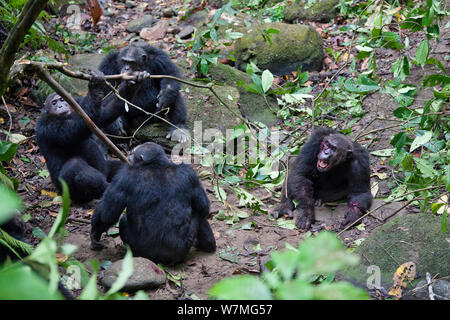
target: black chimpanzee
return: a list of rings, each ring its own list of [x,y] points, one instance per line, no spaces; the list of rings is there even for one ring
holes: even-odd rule
[[[187,164],[178,165],[170,162],[166,156],[161,146],[151,142],[147,142],[135,148],[130,158],[131,166],[126,166],[119,171],[105,192],[102,198],[96,207],[92,220],[91,239],[91,248],[97,250],[102,248],[100,241],[101,235],[119,220],[122,211],[126,208],[126,212],[120,220],[119,226],[121,239],[124,243],[129,244],[134,255],[144,257],[156,262],[167,264],[175,264],[183,261],[192,245],[203,251],[212,252],[216,249],[215,239],[211,228],[207,220],[210,208],[208,199],[195,171]]]
[[[371,207],[372,197],[370,189],[370,171],[369,154],[362,146],[355,142],[350,141],[347,137],[330,128],[322,128],[315,129],[310,138],[299,154],[292,162],[289,169],[287,180],[287,189],[283,186],[281,203],[273,210],[272,214],[276,219],[279,215],[288,214],[291,218],[295,213],[296,219],[296,226],[300,229],[308,229],[315,220],[314,207],[315,201],[329,202],[343,199],[347,199],[348,207],[342,226],[349,224],[357,219]]]
[[[187,112],[183,97],[180,92],[181,85],[178,81],[170,79],[165,78],[161,79],[148,79],[144,81],[134,98],[130,102],[149,112],[155,113],[168,107],[167,120],[182,130],[171,127],[167,137],[168,139],[173,138],[180,142],[184,142],[187,140],[186,125]],[[146,44],[137,43],[123,48],[118,52],[114,52],[108,55],[102,62],[99,68],[105,75],[119,74],[131,71],[146,71],[154,75],[166,75],[180,77],[179,70],[166,53],[159,49]],[[126,131],[130,128],[130,121],[137,116],[145,114],[135,108],[130,107],[130,111],[108,128],[108,131],[117,134]],[[164,116],[166,112],[160,112],[158,116]],[[158,121],[155,117],[153,122]]]
[[[18,240],[23,241],[24,234],[25,228],[24,224],[20,218],[15,216],[0,226],[1,229],[6,232],[12,237]],[[18,257],[14,254],[6,247],[0,242],[0,265],[4,262],[7,257],[14,259]],[[18,251],[16,248],[16,252],[23,257],[27,254]]]
[[[46,98],[41,117],[37,120],[36,131],[37,142],[46,162],[52,180],[60,193],[61,189],[59,178],[64,179],[68,185],[72,201],[79,203],[88,202],[93,199],[100,198],[107,186],[109,181],[122,164],[118,161],[105,160],[105,152],[79,115],[74,112],[67,102],[54,92]],[[104,100],[104,75],[98,71],[93,71],[89,85],[89,92],[85,97],[75,99],[93,121],[100,127],[110,124],[124,112],[123,104],[115,95],[111,95]],[[147,72],[137,72],[135,80],[123,81],[119,87],[119,92],[123,97],[132,99],[138,88],[136,81],[140,82],[147,76]]]

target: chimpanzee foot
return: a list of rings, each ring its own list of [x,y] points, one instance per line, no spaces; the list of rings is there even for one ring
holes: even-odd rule
[[[310,229],[312,222],[313,224],[315,220],[313,215],[308,213],[299,211],[300,210],[295,210],[296,219],[295,223],[298,229],[299,228],[301,230],[309,230],[309,227]]]
[[[190,135],[187,129],[174,129],[176,130],[171,130],[166,137],[167,139],[174,140],[180,143],[183,143],[188,141],[189,138],[190,140]]]
[[[361,217],[361,214],[359,210],[358,211],[354,210],[349,210],[345,215],[344,220],[341,224],[342,229],[343,228],[352,223]]]

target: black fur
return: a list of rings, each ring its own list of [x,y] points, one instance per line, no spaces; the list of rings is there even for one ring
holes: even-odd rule
[[[202,251],[213,252],[216,248],[215,239],[207,219],[210,207],[209,201],[196,173],[189,165],[183,164],[177,165],[170,162],[159,145],[149,142],[134,149],[131,158],[132,165],[121,169],[105,192],[102,198],[96,207],[92,220],[91,238],[93,249],[101,249],[100,239],[102,234],[118,221],[122,212],[126,207],[126,212],[120,220],[120,235],[124,243],[129,244],[134,255],[144,257],[158,263],[175,264],[184,261],[192,244]]]
[[[52,104],[52,99],[59,96],[52,94],[47,99],[41,117],[37,120],[36,131],[36,136],[40,151],[44,157],[52,180],[60,193],[61,191],[60,178],[64,179],[68,185],[72,201],[79,203],[87,202],[101,197],[108,184],[108,181],[120,167],[120,161],[105,160],[105,150],[99,146],[99,141],[93,135],[80,116],[71,109],[65,101],[59,101],[59,107],[68,109],[67,113],[60,115]],[[76,99],[85,112],[99,126],[108,125],[123,113],[122,103],[115,95],[111,95],[103,101],[104,95],[104,84],[103,75],[99,73],[92,77],[89,86],[89,93],[85,97]],[[121,85],[119,91],[123,96],[133,97],[137,87],[134,82],[130,81]]]
[[[105,75],[119,74],[123,72],[134,71],[146,71],[153,75],[167,75],[180,77],[179,70],[166,53],[159,49],[146,44],[133,44],[124,48],[119,52],[110,53],[102,62],[99,68]],[[134,98],[131,102],[145,110],[154,113],[160,110],[168,107],[169,111],[166,117],[172,123],[180,128],[185,128],[187,113],[185,104],[180,92],[181,85],[178,81],[167,79],[147,79],[143,83]],[[144,116],[144,113],[130,106],[129,112],[124,114],[121,118],[121,124],[117,121],[106,130],[114,134],[118,134],[122,133],[122,127],[125,131],[129,131],[132,119],[138,116]],[[133,63],[128,64],[123,60],[134,60]],[[155,122],[159,121],[155,116],[150,122]],[[165,116],[165,111],[158,114],[160,116]],[[107,88],[106,93],[111,90]],[[171,132],[175,129],[171,127]]]
[[[331,128],[317,128],[296,158],[290,163],[288,175],[287,184],[283,187],[281,203],[273,210],[272,214],[275,218],[286,213],[291,217],[296,215],[296,226],[301,229],[308,229],[315,219],[314,210],[315,201],[329,202],[343,199],[347,199],[348,205],[348,210],[342,225],[346,225],[358,218],[371,207],[372,197],[370,190],[370,165],[368,152],[359,144],[351,141]],[[329,168],[325,171],[318,170],[318,158],[321,153],[321,146],[324,141],[333,141],[337,150],[331,149]],[[296,208],[293,201],[297,203]]]

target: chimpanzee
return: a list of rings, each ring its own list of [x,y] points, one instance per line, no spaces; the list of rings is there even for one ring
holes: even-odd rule
[[[1,229],[7,233],[12,237],[18,240],[23,241],[24,234],[25,228],[24,224],[20,218],[15,216],[0,226]],[[2,264],[8,256],[13,259],[18,257],[0,242],[0,264]],[[23,258],[26,254],[17,250],[15,251]]]
[[[308,229],[315,220],[314,207],[316,201],[329,202],[343,199],[347,199],[348,209],[341,226],[345,226],[357,219],[371,207],[372,197],[370,189],[370,171],[369,154],[362,146],[355,142],[350,141],[347,137],[330,128],[321,127],[313,131],[312,135],[299,154],[292,162],[289,169],[286,186],[283,187],[281,203],[271,213],[276,219],[280,215],[287,214],[291,217],[296,216],[296,226],[300,229]]]
[[[61,187],[59,178],[65,180],[68,185],[71,197],[74,202],[81,203],[100,198],[107,186],[108,182],[121,166],[119,161],[105,160],[105,152],[79,115],[74,112],[67,102],[57,94],[53,93],[47,97],[41,117],[37,120],[36,131],[37,142],[46,162],[52,180],[60,193]],[[124,111],[122,103],[115,95],[111,95],[102,101],[104,97],[104,75],[98,71],[93,71],[89,84],[89,92],[85,97],[75,99],[93,121],[100,127],[110,124],[120,116]],[[119,87],[119,92],[123,97],[132,99],[138,88],[136,81],[140,83],[148,75],[146,71],[135,73],[135,79],[122,82]]]
[[[171,127],[166,139],[174,138],[179,142],[183,142],[187,141],[186,124],[187,112],[183,97],[180,92],[181,85],[178,81],[165,78],[160,79],[148,79],[144,81],[134,98],[130,102],[149,112],[156,113],[161,110],[168,108],[167,117],[168,121],[180,129]],[[114,52],[108,55],[102,62],[99,68],[105,75],[119,74],[131,71],[146,71],[154,75],[167,75],[176,77],[180,77],[179,70],[166,53],[159,49],[146,44],[138,43],[125,47],[118,52]],[[106,130],[114,134],[119,134],[130,129],[130,121],[143,113],[135,108],[130,107],[129,112],[125,114],[117,121]],[[166,112],[164,110],[157,115],[164,116]],[[151,122],[159,121],[156,117]]]
[[[133,149],[130,159],[131,166],[126,166],[118,172],[97,205],[92,219],[91,238],[91,248],[99,251],[102,247],[100,239],[103,232],[116,223],[125,207],[127,211],[120,220],[119,228],[122,241],[129,245],[134,255],[144,257],[158,263],[169,264],[175,264],[183,261],[192,245],[201,250],[212,253],[216,248],[215,238],[207,219],[210,210],[209,201],[195,171],[187,164],[178,165],[170,162],[166,156],[161,146],[151,142],[147,142]]]

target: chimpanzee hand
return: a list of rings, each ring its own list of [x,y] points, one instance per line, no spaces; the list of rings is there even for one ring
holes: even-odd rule
[[[150,74],[146,71],[135,71],[135,72],[128,74],[134,76],[134,79],[126,80],[126,84],[127,86],[131,86],[142,83],[143,80],[147,79]]]
[[[357,220],[357,219],[361,217],[361,211],[357,208],[349,208],[345,215],[344,220],[341,224],[342,229],[343,228]]]
[[[289,218],[291,218],[293,217],[293,213],[291,209],[284,203],[282,203],[278,205],[272,210],[271,215],[276,219],[279,217],[287,214]]]
[[[299,209],[297,208],[294,212],[296,219],[295,223],[297,227],[298,228],[302,230],[307,230],[309,229],[311,225],[315,220],[313,211],[309,209]]]
[[[96,69],[92,69],[94,70],[91,70],[89,86],[95,88],[99,86],[103,86],[105,82],[105,78],[104,73]]]
[[[171,85],[169,84],[168,86],[163,89],[161,89],[157,97],[158,101],[157,105],[156,106],[156,111],[158,111],[165,108],[171,107],[171,103],[173,102],[173,90]]]

